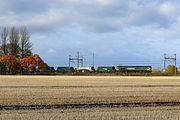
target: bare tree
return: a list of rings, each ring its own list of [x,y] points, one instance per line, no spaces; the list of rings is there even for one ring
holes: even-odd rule
[[[8,28],[6,27],[4,27],[1,32],[1,48],[2,54],[7,55],[8,53],[8,45],[7,47],[8,41]]]
[[[20,32],[20,57],[23,58],[32,54],[31,49],[32,51],[32,44],[30,42],[30,35],[26,27],[21,27]]]
[[[18,29],[14,27],[13,26],[10,30],[9,37],[9,49],[10,55],[12,55],[16,57],[19,57],[20,52],[19,41],[19,29]]]

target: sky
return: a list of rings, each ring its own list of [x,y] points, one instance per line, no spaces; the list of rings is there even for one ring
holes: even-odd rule
[[[84,65],[92,65],[92,55],[94,52],[95,58],[95,65],[150,65],[159,67],[163,67],[163,54],[166,53],[171,56],[176,53],[177,55],[177,63],[180,64],[180,12],[180,0],[35,0],[0,0],[0,28],[5,27],[18,26],[27,26],[31,35],[30,39],[33,44],[33,53],[39,54],[45,62],[52,66],[59,66],[68,65],[68,56],[76,57],[77,51],[84,57]]]

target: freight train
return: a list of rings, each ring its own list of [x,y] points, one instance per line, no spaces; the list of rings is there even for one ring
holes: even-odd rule
[[[150,66],[99,66],[95,68],[91,66],[85,66],[76,68],[72,67],[57,67],[56,71],[54,67],[48,67],[49,70],[48,71],[59,73],[113,73],[117,72],[122,73],[151,73],[152,71],[152,67]]]

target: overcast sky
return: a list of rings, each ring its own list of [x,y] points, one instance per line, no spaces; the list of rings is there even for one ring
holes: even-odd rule
[[[68,54],[75,56],[77,51],[80,51],[85,58],[85,65],[89,65],[92,64],[92,53],[95,52],[95,65],[114,65],[118,64],[125,65],[140,65],[144,64],[162,67],[163,54],[166,53],[170,55],[177,53],[178,63],[180,63],[180,13],[179,15],[180,4],[180,0],[0,0],[0,27],[9,26],[27,26],[31,34],[31,40],[33,44],[33,52],[39,54],[43,59],[46,62],[50,65],[58,66],[59,65],[68,65]]]

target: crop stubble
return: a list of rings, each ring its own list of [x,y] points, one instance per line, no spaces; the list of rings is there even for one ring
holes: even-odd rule
[[[154,118],[151,116],[155,116],[160,119],[165,115],[165,117],[172,118],[174,115],[178,120],[179,116],[176,113],[180,112],[180,78],[176,77],[106,77],[97,77],[89,76],[91,77],[59,76],[0,76],[0,110],[1,112],[0,116],[1,120],[4,117],[10,119],[16,117],[21,119],[25,119],[30,118],[35,116],[39,119],[44,117],[48,119],[50,118],[55,119],[66,118],[68,119],[77,118],[81,119],[86,118],[92,119],[90,118],[113,119],[132,119],[136,118],[139,119]],[[19,116],[20,112],[22,114]],[[172,117],[172,113],[174,113]],[[52,116],[56,116],[55,118]]]

